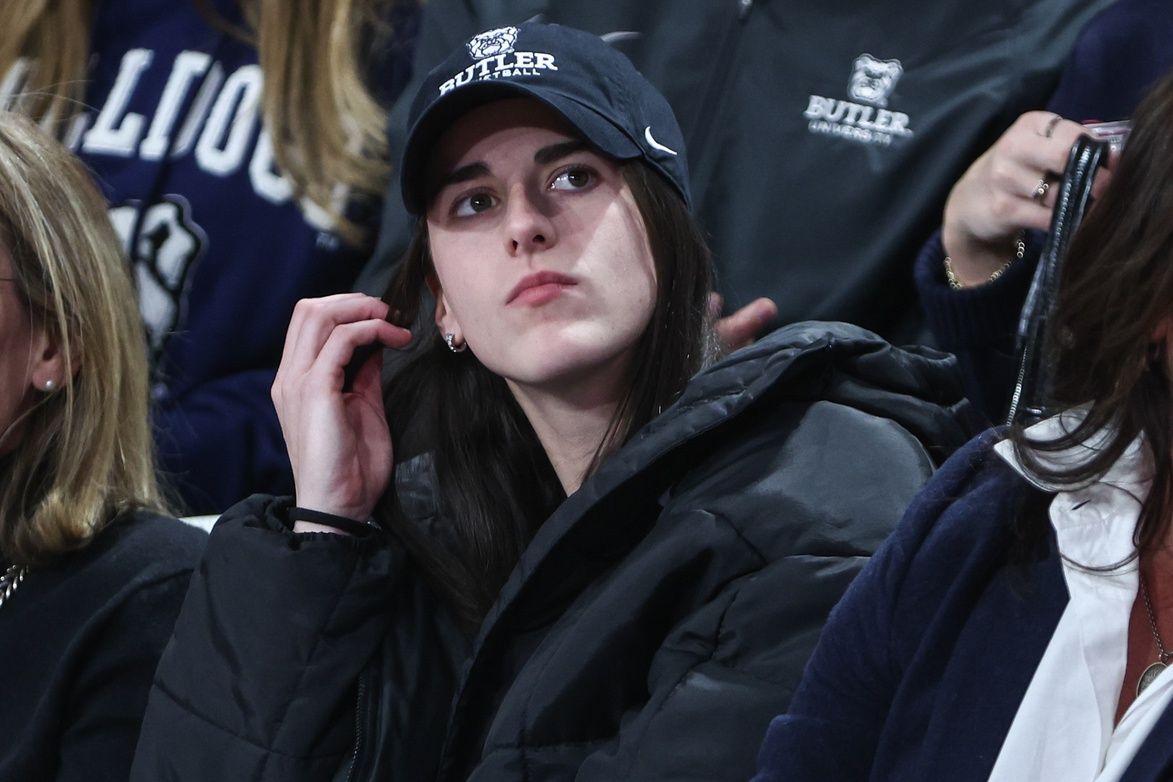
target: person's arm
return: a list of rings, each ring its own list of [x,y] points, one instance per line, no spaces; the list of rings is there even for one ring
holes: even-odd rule
[[[965,379],[967,396],[992,424],[1004,420],[1016,374],[1015,339],[1019,314],[1049,225],[1061,174],[1074,141],[1085,131],[1080,125],[1050,112],[1028,112],[1022,116],[971,166],[953,188],[946,203],[942,228],[921,250],[914,269],[917,288],[937,345],[958,355]],[[1094,192],[1102,192],[1111,174],[1098,176]]]
[[[830,780],[841,782],[870,779],[878,739],[900,674],[890,646],[895,598],[898,593],[907,554],[900,536],[895,536],[873,558],[832,613],[787,712],[771,721],[759,754],[759,772],[752,782],[815,781]]]
[[[736,456],[691,486],[682,486],[666,513],[699,506],[695,516],[674,519],[673,529],[709,528],[730,534],[737,544],[705,546],[724,563],[745,562],[735,567],[743,575],[731,580],[668,634],[648,669],[649,700],[622,718],[618,738],[586,759],[578,780],[746,779],[752,774],[760,743],[770,719],[787,708],[830,612],[892,528],[931,471],[931,460],[915,436],[893,422],[828,402],[814,409],[804,404],[771,406],[772,419],[757,421],[759,431],[776,431],[783,441],[763,435],[753,444],[739,443]],[[803,454],[799,464],[780,454]]]
[[[214,529],[153,687],[131,779],[243,779],[285,781],[328,779],[350,747],[354,721],[346,713],[353,707],[358,676],[386,631],[393,575],[403,571],[400,549],[388,545],[380,529],[362,526],[391,479],[392,447],[380,385],[381,352],[375,351],[357,372],[350,390],[343,390],[344,370],[358,348],[371,343],[401,347],[411,335],[385,321],[388,305],[360,294],[343,294],[297,303],[271,393],[292,464],[299,507],[354,521],[347,535],[335,530],[295,533],[290,502],[256,496],[227,513]]]
[[[865,557],[803,556],[780,559],[729,584],[668,636],[650,667],[648,701],[622,717],[619,735],[585,759],[576,778],[582,782],[633,780],[648,782],[688,779],[744,779],[752,772],[761,738],[771,718],[787,706],[829,611],[865,562]]]
[[[374,526],[366,535],[294,534],[289,524],[290,501],[257,496],[228,511],[212,532],[205,558],[193,580],[172,638],[160,662],[150,697],[130,779],[145,782],[163,779],[204,780],[248,779],[288,782],[330,779],[352,751],[356,682],[387,631],[395,574],[402,571],[401,555]]]
[[[1025,239],[1024,257],[1013,264],[997,279],[982,285],[956,290],[948,284],[942,262],[944,255],[939,233],[934,235],[921,250],[914,268],[915,282],[936,346],[957,356],[966,396],[980,413],[983,423],[981,428],[1002,422],[1006,415],[1018,368],[1016,334],[1020,312],[1036,268],[1043,236],[1032,232]]]
[[[982,285],[1014,262],[1017,238],[1026,230],[1048,231],[1058,188],[1058,180],[1066,165],[1070,149],[1078,137],[1085,132],[1082,126],[1051,112],[1026,112],[987,151],[976,160],[953,187],[946,202],[941,233],[941,241],[956,283],[964,288]],[[1106,184],[1106,177],[1100,177],[1097,192]]]
[[[982,523],[964,510],[946,522],[945,515],[974,487],[996,438],[987,432],[953,455],[915,498],[898,527],[873,556],[830,615],[787,711],[771,721],[759,754],[759,772],[752,782],[810,782],[862,780],[887,777],[875,766],[894,697],[903,683],[904,667],[914,658],[928,626],[957,572],[956,568],[973,546],[975,522]]]

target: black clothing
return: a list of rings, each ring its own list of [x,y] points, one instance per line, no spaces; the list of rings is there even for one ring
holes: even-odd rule
[[[48,566],[32,570],[0,610],[0,737],[0,780],[7,782],[126,782],[151,681],[161,651],[170,636],[193,569],[208,538],[204,532],[177,521],[144,512],[126,513],[100,532],[90,544]]]
[[[830,609],[938,462],[964,439],[949,406],[961,397],[952,358],[928,351],[905,352],[844,324],[797,324],[737,353],[693,379],[680,401],[643,428],[555,511],[534,536],[472,643],[461,637],[395,538],[375,528],[365,537],[291,533],[286,516],[290,501],[257,496],[231,510],[217,526],[156,678],[131,779],[256,780],[662,780],[747,778],[769,718],[785,707]]]
[[[1110,0],[997,0],[981,3],[898,1],[777,2],[738,0],[431,0],[423,6],[412,81],[390,113],[391,159],[402,153],[408,107],[427,72],[476,33],[533,19],[577,27],[603,36],[630,59],[672,105],[686,142],[694,210],[711,241],[718,270],[718,286],[729,312],[759,296],[770,296],[779,304],[779,325],[810,318],[853,322],[893,340],[914,342],[921,332],[910,261],[938,223],[949,187],[1021,112],[1043,106],[1080,27]],[[379,243],[372,264],[359,279],[360,288],[381,296],[391,269],[411,238],[413,226],[395,184],[388,188]]]

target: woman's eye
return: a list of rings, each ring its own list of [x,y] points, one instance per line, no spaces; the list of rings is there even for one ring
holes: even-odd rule
[[[559,173],[551,182],[550,189],[572,190],[576,190],[585,188],[592,184],[595,178],[594,172],[587,168],[570,168]]]
[[[487,193],[475,193],[461,198],[454,202],[452,209],[452,215],[459,217],[464,217],[473,216],[488,210],[495,205],[495,201],[494,197]]]

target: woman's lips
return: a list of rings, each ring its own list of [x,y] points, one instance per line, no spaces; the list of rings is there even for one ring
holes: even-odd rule
[[[576,281],[569,276],[549,271],[540,271],[523,277],[507,296],[506,305],[517,304],[536,306],[544,304],[560,296],[567,288],[575,285]]]

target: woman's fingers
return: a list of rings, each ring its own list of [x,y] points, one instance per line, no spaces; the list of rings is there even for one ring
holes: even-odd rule
[[[1037,126],[1040,121],[1038,114],[1052,118],[1044,125],[1041,132],[1033,140],[1026,133],[1016,139],[1016,148],[1019,159],[1028,170],[1023,182],[1024,186],[1030,186],[1030,176],[1036,176],[1035,184],[1027,195],[1050,211],[1054,206],[1061,181],[1061,175],[1067,165],[1072,147],[1080,136],[1088,135],[1088,129],[1081,124],[1065,119],[1054,120],[1058,115],[1037,112],[1033,112],[1023,117],[1031,116],[1031,124]],[[1110,180],[1110,171],[1114,167],[1117,155],[1111,155],[1108,160],[1106,166],[1098,172],[1092,195],[1098,195]],[[1039,225],[1035,223],[1029,226],[1046,230],[1048,225]],[[1033,197],[1040,188],[1046,191],[1039,197]],[[1049,137],[1044,133],[1049,126],[1051,131]]]
[[[386,321],[387,306],[377,299],[351,294],[299,302],[287,339],[285,352],[273,386],[273,396],[293,467],[298,502],[308,507],[357,519],[365,518],[385,488],[390,475],[391,443],[380,388],[381,351],[369,356],[358,372],[353,393],[342,392],[344,369],[359,348],[372,344],[395,348],[406,346],[412,337],[408,331]]]
[[[1071,146],[1085,130],[1081,125],[1049,112],[1026,112],[970,168],[953,189],[945,209],[946,249],[952,251],[952,245],[972,249],[984,244],[993,252],[1008,244],[1017,233],[1025,228],[1047,230],[1058,190],[1060,174],[1065,168]]]
[[[389,310],[388,305],[379,299],[358,293],[347,293],[319,298],[300,300],[295,306],[288,331],[281,361],[282,365],[294,370],[304,370],[313,362],[334,328],[341,324],[371,319],[385,319]]]
[[[351,392],[357,395],[378,400],[382,400],[382,376],[383,356],[382,351],[376,350],[360,366],[354,377]]]
[[[1040,175],[1048,173],[1056,177],[1064,170],[1071,147],[1080,136],[1086,134],[1086,129],[1078,123],[1062,118],[1055,122],[1056,114],[1045,112],[1029,112],[1018,119],[999,143],[1004,143],[1006,153],[1013,155],[1020,163]],[[1049,127],[1051,135],[1046,135]]]
[[[371,344],[381,344],[387,347],[398,348],[406,346],[412,337],[409,331],[383,320],[370,319],[354,322],[344,322],[333,326],[307,373],[327,388],[333,390],[341,390],[344,370],[358,347]]]
[[[942,232],[942,240],[956,277],[966,284],[986,279],[1012,256],[1014,237],[1024,229],[1049,230],[1053,210],[1072,146],[1087,130],[1081,125],[1049,112],[1026,112],[966,172],[953,188],[946,203]],[[1101,171],[1092,194],[1101,193],[1110,178],[1110,171]]]
[[[713,326],[725,351],[732,351],[752,343],[776,319],[778,312],[777,306],[770,298],[760,297],[726,317],[718,319]]]

